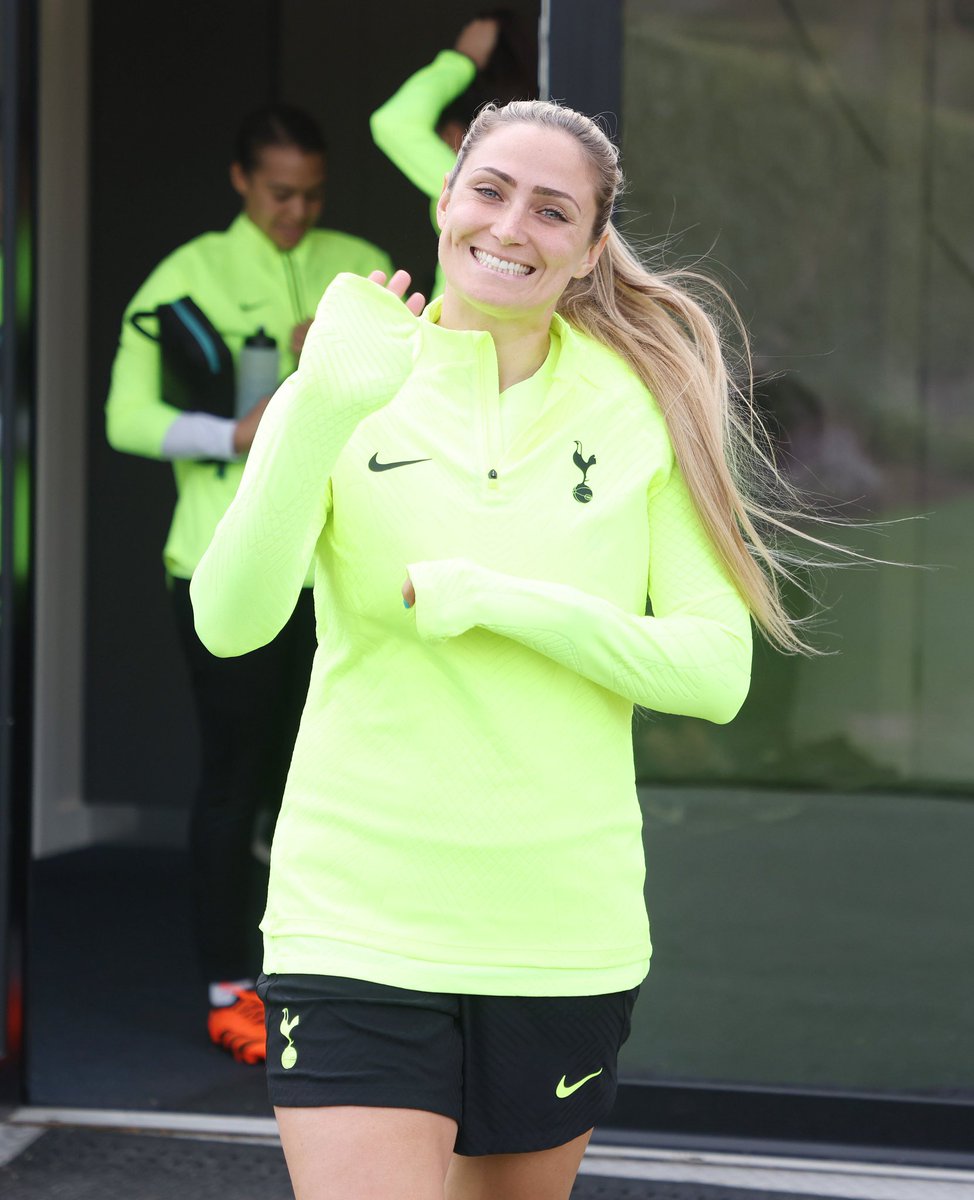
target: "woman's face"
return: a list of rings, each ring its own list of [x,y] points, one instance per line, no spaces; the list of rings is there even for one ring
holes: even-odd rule
[[[570,281],[592,272],[606,238],[591,241],[596,211],[594,172],[577,140],[569,133],[521,122],[492,130],[469,152],[451,191],[444,190],[436,209],[441,230],[439,256],[447,283],[448,300],[494,316],[550,316]]]
[[[322,154],[306,153],[295,146],[272,146],[262,148],[253,171],[247,173],[238,162],[231,167],[231,182],[243,201],[243,210],[255,225],[282,251],[293,249],[316,223],[321,212],[324,197],[325,165]]]

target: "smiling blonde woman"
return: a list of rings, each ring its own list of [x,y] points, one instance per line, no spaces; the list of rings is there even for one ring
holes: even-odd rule
[[[783,645],[800,645],[777,598],[774,560],[753,525],[759,511],[740,476],[750,455],[748,416],[731,387],[713,320],[676,282],[644,270],[609,223],[621,180],[616,150],[589,118],[549,103],[524,102],[482,112],[469,131],[437,207],[445,294],[424,313],[405,276],[337,279],[323,296],[298,370],[269,403],[239,490],[191,584],[198,633],[216,655],[239,655],[267,642],[287,619],[313,555],[319,646],[275,840],[264,930],[269,1083],[298,1200],[369,1198],[551,1200],[567,1197],[593,1126],[609,1112],[616,1090],[617,1057],[650,956],[640,812],[633,779],[632,705],[726,723],[743,703],[749,680],[752,617]]]

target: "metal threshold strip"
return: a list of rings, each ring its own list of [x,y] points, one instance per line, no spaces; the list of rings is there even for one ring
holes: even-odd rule
[[[779,1192],[784,1196],[843,1198],[847,1200],[970,1200],[974,1195],[974,1172],[904,1165],[676,1150],[597,1144],[588,1149],[580,1173],[609,1178],[683,1183]],[[84,1128],[256,1145],[278,1145],[276,1125],[272,1118],[115,1110],[98,1110],[28,1106],[13,1110],[6,1119],[10,1125],[40,1128]]]

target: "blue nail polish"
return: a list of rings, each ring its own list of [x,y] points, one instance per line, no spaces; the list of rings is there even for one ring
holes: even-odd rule
[[[408,601],[404,597],[403,599],[403,605],[407,610],[411,607]]]

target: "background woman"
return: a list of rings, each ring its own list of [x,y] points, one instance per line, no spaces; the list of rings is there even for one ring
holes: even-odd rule
[[[484,111],[472,125],[437,207],[446,294],[418,320],[401,273],[385,287],[342,276],[324,294],[298,371],[270,403],[238,494],[192,581],[197,631],[214,654],[239,655],[271,639],[294,605],[308,557],[315,554],[319,648],[275,839],[264,933],[270,1088],[297,1197],[548,1200],[567,1197],[593,1126],[615,1097],[617,1056],[651,952],[643,896],[644,863],[630,740],[633,704],[725,723],[736,714],[748,687],[751,615],[779,644],[801,646],[777,600],[774,560],[754,527],[747,483],[749,414],[738,412],[712,319],[681,287],[642,268],[609,222],[621,181],[616,150],[590,119],[551,104],[527,101]]]
[[[314,652],[313,615],[309,585],[277,636],[261,653],[230,663],[217,661],[202,648],[193,630],[188,581],[240,482],[243,464],[269,397],[263,397],[241,419],[205,411],[202,395],[168,395],[159,344],[141,332],[133,319],[153,333],[158,306],[192,300],[238,362],[244,339],[262,329],[277,342],[280,369],[272,387],[296,368],[315,303],[328,283],[340,272],[367,273],[388,267],[388,257],[374,245],[341,231],[315,228],[324,203],[325,143],[316,123],[302,111],[278,104],[249,114],[238,132],[229,178],[243,209],[227,230],[207,233],[178,248],[154,269],[125,311],[106,410],[108,440],[117,451],[173,462],[177,499],[163,554],[174,611],[199,717],[201,772],[191,814],[190,839],[194,918],[201,968],[208,986],[210,1038],[243,1062],[260,1062],[264,1055],[264,1013],[253,989],[255,968],[250,897],[254,863],[251,847],[259,805],[276,816]],[[190,332],[201,333],[191,314]]]

